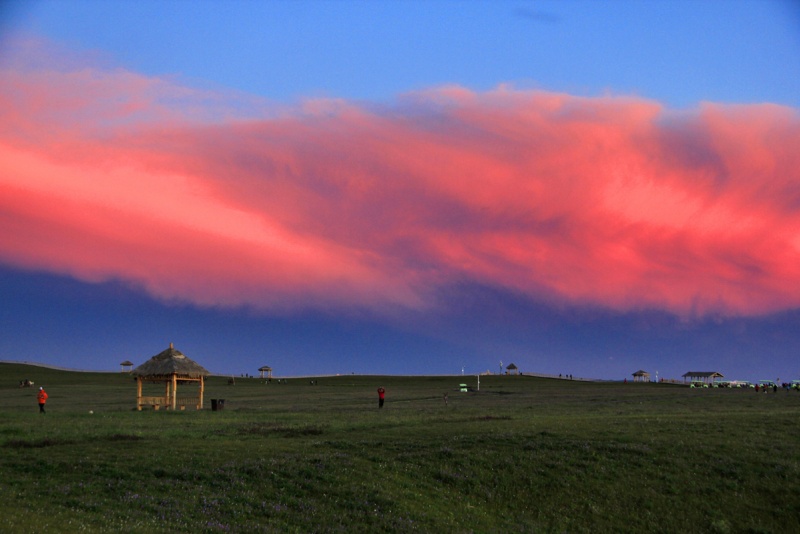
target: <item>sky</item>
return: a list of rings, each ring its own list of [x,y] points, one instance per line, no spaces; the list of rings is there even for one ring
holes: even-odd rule
[[[117,370],[124,359],[140,364],[171,344],[215,374],[254,374],[265,364],[278,376],[333,374],[469,374],[499,372],[513,362],[524,372],[622,380],[641,368],[660,378],[680,378],[686,371],[719,371],[730,379],[800,379],[800,3],[785,1],[533,1],[401,2],[15,1],[0,4],[0,358],[89,370]]]

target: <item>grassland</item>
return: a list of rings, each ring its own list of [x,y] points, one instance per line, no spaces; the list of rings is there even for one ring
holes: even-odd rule
[[[514,376],[481,377],[480,392],[458,393],[461,377],[318,377],[316,386],[301,378],[267,385],[258,379],[239,379],[230,387],[225,377],[211,377],[207,385],[205,411],[134,411],[135,384],[127,374],[71,372],[0,363],[0,531],[13,532],[800,532],[800,392],[757,393],[751,390],[698,389],[656,384],[587,383]],[[38,414],[34,389],[18,389],[18,381],[26,377],[44,385],[50,394],[46,416]],[[387,389],[386,407],[378,410],[376,389],[381,384]],[[212,398],[226,399],[224,411],[208,409]],[[475,377],[465,377],[474,389]]]

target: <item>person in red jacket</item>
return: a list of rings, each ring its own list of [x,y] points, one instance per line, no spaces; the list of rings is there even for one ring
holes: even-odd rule
[[[385,396],[385,390],[383,387],[379,387],[377,390],[379,398],[379,408],[382,408],[384,404]]]
[[[48,395],[41,386],[37,395],[38,404],[39,404],[40,413],[45,414],[45,404],[48,398]]]

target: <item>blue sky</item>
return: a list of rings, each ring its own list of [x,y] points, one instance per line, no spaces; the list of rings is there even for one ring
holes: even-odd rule
[[[735,379],[798,378],[796,356],[800,347],[800,297],[794,288],[800,244],[793,237],[800,215],[794,199],[800,183],[791,154],[797,145],[800,96],[800,8],[796,2],[681,1],[671,2],[163,2],[35,1],[0,3],[0,65],[7,81],[0,94],[13,117],[0,139],[7,162],[0,219],[8,237],[0,242],[0,359],[33,361],[85,369],[115,369],[122,359],[140,363],[172,343],[215,373],[251,373],[268,364],[280,375],[344,373],[477,373],[514,362],[524,371],[620,379],[641,368],[671,378],[690,370],[718,370]],[[191,225],[146,218],[160,208],[146,198],[169,197],[195,209]]]
[[[650,97],[674,107],[693,107],[699,102],[770,102],[797,106],[800,92],[800,9],[795,2],[709,1],[642,2],[630,1],[487,2],[479,1],[397,2],[299,1],[249,2],[183,1],[102,2],[78,1],[5,2],[4,31],[32,31],[79,50],[94,50],[115,65],[151,75],[175,75],[199,82],[212,83],[281,101],[320,96],[373,100],[392,99],[402,93],[441,85],[456,84],[483,91],[504,83],[586,95],[609,93]]]

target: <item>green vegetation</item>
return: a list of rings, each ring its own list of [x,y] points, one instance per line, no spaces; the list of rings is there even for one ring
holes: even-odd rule
[[[134,411],[135,384],[128,374],[68,372],[14,364],[0,364],[0,531],[29,532],[510,532],[800,532],[800,392],[755,393],[752,389],[691,389],[675,385],[590,383],[512,376],[481,377],[480,392],[458,393],[458,383],[476,384],[475,377],[319,377],[315,386],[306,379],[290,379],[286,385],[239,378],[229,387],[226,377],[211,377],[206,387],[205,411]],[[46,415],[39,415],[34,393],[41,383],[50,395]],[[386,406],[378,411],[376,388],[382,384],[387,390]],[[225,398],[225,410],[210,411],[211,398]],[[36,387],[22,390],[17,383],[23,378],[33,379]]]

